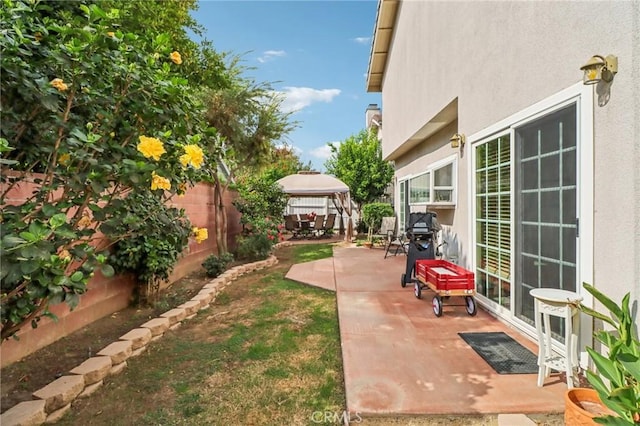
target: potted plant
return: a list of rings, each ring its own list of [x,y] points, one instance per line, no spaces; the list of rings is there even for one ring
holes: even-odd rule
[[[611,326],[610,330],[599,330],[594,333],[594,338],[607,348],[606,356],[588,346],[587,351],[595,366],[595,371],[587,371],[586,376],[593,389],[577,388],[568,391],[566,397],[565,423],[569,425],[574,424],[590,424],[583,415],[588,414],[592,420],[591,425],[596,423],[619,426],[640,424],[640,347],[633,315],[629,307],[630,293],[626,294],[619,305],[591,285],[584,282],[584,288],[609,311],[607,315],[581,304],[580,310],[593,318],[598,319]]]

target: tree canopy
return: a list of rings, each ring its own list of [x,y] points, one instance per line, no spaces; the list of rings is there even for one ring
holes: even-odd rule
[[[225,141],[225,159],[233,171],[258,168],[268,164],[276,142],[280,141],[297,126],[297,122],[291,121],[291,112],[284,112],[281,108],[283,98],[266,82],[258,83],[249,78],[240,77],[245,70],[240,64],[240,58],[234,57],[229,64],[229,73],[235,77],[230,85],[206,91],[204,99],[208,109],[206,117],[209,124],[217,129]]]
[[[331,151],[331,155],[325,163],[327,173],[334,175],[345,183],[350,189],[352,199],[357,205],[360,211],[363,204],[373,202],[383,195],[385,190],[392,180],[393,176],[393,168],[390,163],[382,159],[381,147],[375,131],[362,130],[358,134],[350,136],[340,144],[329,144]]]
[[[196,183],[217,176],[218,164],[228,152],[230,160],[252,162],[252,150],[269,155],[274,143],[292,127],[287,114],[280,112],[278,98],[270,98],[270,87],[245,78],[226,54],[217,53],[210,42],[195,43],[186,31],[201,31],[189,12],[198,6],[196,0],[130,2],[126,0],[109,0],[62,2],[0,0],[1,92],[0,164],[13,170],[0,176],[0,203],[2,207],[0,235],[2,339],[12,336],[27,322],[35,327],[41,316],[49,314],[48,305],[63,302],[75,307],[96,269],[107,275],[114,274],[105,245],[98,245],[99,235],[106,234],[116,250],[118,242],[155,229],[153,237],[175,241],[171,249],[179,252],[189,236],[199,242],[207,238],[207,229],[191,229],[181,213],[152,208],[132,212],[136,205],[159,205]],[[171,216],[183,224],[170,229],[161,225],[138,231],[127,220],[160,224]],[[35,189],[23,202],[8,201],[8,195],[24,181]],[[157,252],[139,256],[146,261],[178,258]],[[154,269],[150,276],[166,277],[166,269]],[[140,202],[124,203],[128,196],[141,197]],[[167,262],[161,268],[173,267]]]

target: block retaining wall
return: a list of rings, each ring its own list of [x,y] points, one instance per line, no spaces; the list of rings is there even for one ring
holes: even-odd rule
[[[60,419],[69,411],[74,400],[87,397],[101,387],[106,376],[119,374],[126,368],[128,359],[141,354],[150,343],[160,338],[169,330],[176,330],[184,322],[196,316],[199,311],[207,309],[221,291],[239,277],[245,274],[278,264],[278,259],[273,255],[265,260],[234,267],[204,285],[200,292],[189,301],[162,314],[157,318],[150,320],[120,337],[118,341],[112,343],[101,349],[95,356],[88,359],[65,375],[33,393],[34,400],[22,402],[4,412],[0,417],[0,423],[4,426],[27,426],[54,423]],[[279,243],[276,247],[291,245],[290,242]]]
[[[28,324],[17,333],[19,340],[10,339],[0,344],[0,367],[5,367],[97,320],[127,307],[130,302],[136,284],[133,275],[118,275],[107,279],[96,270],[95,276],[89,281],[86,292],[81,296],[79,305],[71,312],[65,303],[53,306],[49,309],[58,317],[57,323],[45,317],[40,322],[37,329],[32,329]],[[160,287],[165,288],[189,273],[199,268],[208,255],[217,253],[215,200],[213,185],[200,183],[190,189],[181,197],[175,196],[170,205],[183,209],[194,227],[207,228],[209,238],[200,244],[191,239],[181,258],[167,281]],[[223,200],[227,215],[227,244],[230,250],[234,249],[236,237],[241,232],[240,215],[231,202],[238,196],[235,192],[226,191]],[[30,197],[35,187],[34,183],[23,181],[8,193],[5,199],[6,204],[18,204]]]

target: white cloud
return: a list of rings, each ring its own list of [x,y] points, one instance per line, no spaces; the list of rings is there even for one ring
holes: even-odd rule
[[[352,40],[356,42],[356,43],[363,44],[368,44],[370,43],[371,37],[357,37]]]
[[[331,150],[328,144],[325,144],[325,145],[314,149],[310,151],[310,154],[315,157],[321,159],[328,159],[331,155]],[[336,146],[340,144],[340,140],[335,142],[329,142],[335,146]]]
[[[329,103],[342,92],[338,89],[316,89],[305,87],[285,87],[283,92],[280,93],[284,98],[282,105],[282,110],[286,112],[293,112],[298,111],[316,102],[322,102]]]
[[[286,56],[286,52],[282,50],[268,50],[262,53],[264,54],[257,59],[260,63],[264,63],[273,60],[278,57],[282,57]]]

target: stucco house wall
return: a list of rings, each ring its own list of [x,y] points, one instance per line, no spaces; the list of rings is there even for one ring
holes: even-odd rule
[[[461,242],[461,264],[470,268],[471,222],[471,149],[482,133],[503,120],[572,87],[580,91],[582,74],[579,68],[593,55],[617,55],[619,62],[619,70],[611,86],[610,99],[603,107],[598,105],[599,95],[595,86],[584,86],[584,90],[593,90],[593,101],[591,105],[581,104],[587,117],[593,120],[592,137],[587,133],[578,137],[578,144],[592,144],[592,164],[579,164],[592,178],[588,193],[580,196],[592,199],[592,220],[579,232],[591,234],[593,245],[586,276],[615,300],[620,300],[626,292],[632,292],[632,300],[640,300],[640,144],[640,5],[637,1],[577,2],[564,1],[542,2],[463,2],[399,1],[381,84],[384,133],[382,144],[384,157],[396,163],[396,179],[414,173],[423,167],[457,151],[449,147],[448,138],[458,131],[468,136],[467,145],[459,154],[457,165],[458,194],[455,209],[437,210]]]

